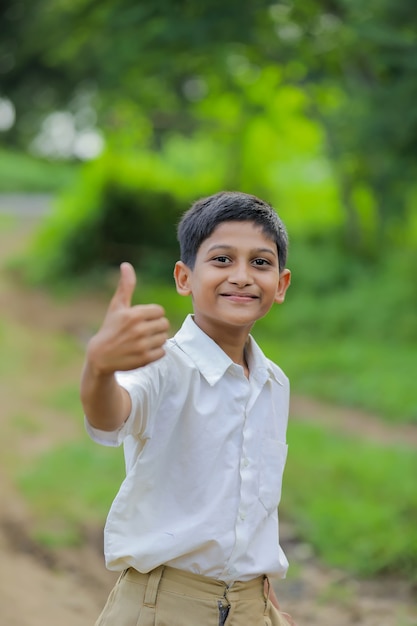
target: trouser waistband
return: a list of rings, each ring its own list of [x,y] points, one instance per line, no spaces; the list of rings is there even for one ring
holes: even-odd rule
[[[227,597],[229,601],[236,601],[242,599],[264,598],[264,587],[265,575],[246,581],[237,581],[231,585],[219,580],[170,567],[162,565],[148,573],[143,574],[132,568],[127,569],[124,575],[127,579],[146,586],[145,598],[144,603],[148,606],[155,606],[158,589],[191,597],[211,599],[215,597]]]

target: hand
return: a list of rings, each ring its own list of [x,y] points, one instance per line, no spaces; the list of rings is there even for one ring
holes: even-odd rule
[[[122,263],[120,267],[120,277],[118,285],[108,308],[103,324],[95,336],[90,340],[87,350],[87,359],[92,370],[101,375],[111,374],[119,370],[131,370],[148,364],[161,358],[165,353],[163,346],[167,338],[169,323],[161,306],[154,304],[132,306],[131,302],[136,283],[136,277],[134,269],[130,263]]]
[[[268,579],[269,578],[265,578],[264,583],[264,593],[266,597],[268,597],[273,606],[278,610],[281,618],[284,618],[285,622],[285,626],[296,626],[296,624],[291,616],[287,613],[281,611],[280,606],[273,587]],[[280,619],[280,625],[282,621],[282,626],[284,626],[284,622]]]
[[[296,624],[293,620],[293,619],[288,613],[282,612],[281,611],[281,616],[285,618],[287,623],[288,623],[288,626],[296,626]]]

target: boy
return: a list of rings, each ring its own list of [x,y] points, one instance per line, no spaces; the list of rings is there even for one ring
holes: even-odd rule
[[[236,192],[222,192],[196,202],[184,215],[177,230],[182,259],[175,264],[174,277],[178,294],[192,297],[193,311],[174,338],[167,340],[168,322],[160,305],[130,305],[135,285],[135,274],[131,264],[122,263],[119,283],[99,332],[89,342],[81,384],[81,394],[88,432],[94,440],[105,445],[124,445],[127,475],[113,503],[106,523],[105,546],[107,568],[123,572],[95,626],[275,626],[293,623],[280,612],[268,576],[285,576],[288,563],[279,545],[277,512],[287,448],[285,438],[288,413],[289,382],[281,370],[265,357],[249,333],[256,320],[264,316],[275,303],[283,303],[291,274],[285,267],[288,240],[285,228],[272,207],[254,196]]]

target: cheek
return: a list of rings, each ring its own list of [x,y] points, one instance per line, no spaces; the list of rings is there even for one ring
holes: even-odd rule
[[[279,282],[277,278],[270,276],[272,277],[266,278],[266,277],[262,280],[260,282],[261,286],[265,292],[266,293],[271,294],[275,294],[276,293],[278,288]]]

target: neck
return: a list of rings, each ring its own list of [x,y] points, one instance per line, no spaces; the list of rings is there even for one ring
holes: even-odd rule
[[[234,343],[230,344],[222,342],[223,343],[218,343],[223,350],[230,358],[233,362],[244,367],[245,375],[248,376],[249,372],[246,355],[246,351],[247,337],[244,343],[239,345],[239,346]]]
[[[246,356],[246,352],[244,348],[238,352],[235,350],[235,346],[232,347],[232,349],[228,349],[228,346],[221,345],[221,347],[226,354],[230,357],[232,361],[238,365],[242,366],[246,378],[249,378],[249,368]]]
[[[200,323],[194,318],[195,323],[210,337],[214,340],[233,362],[243,367],[246,376],[249,377],[249,371],[245,351],[251,327],[234,328],[221,328],[207,327],[204,323]]]

